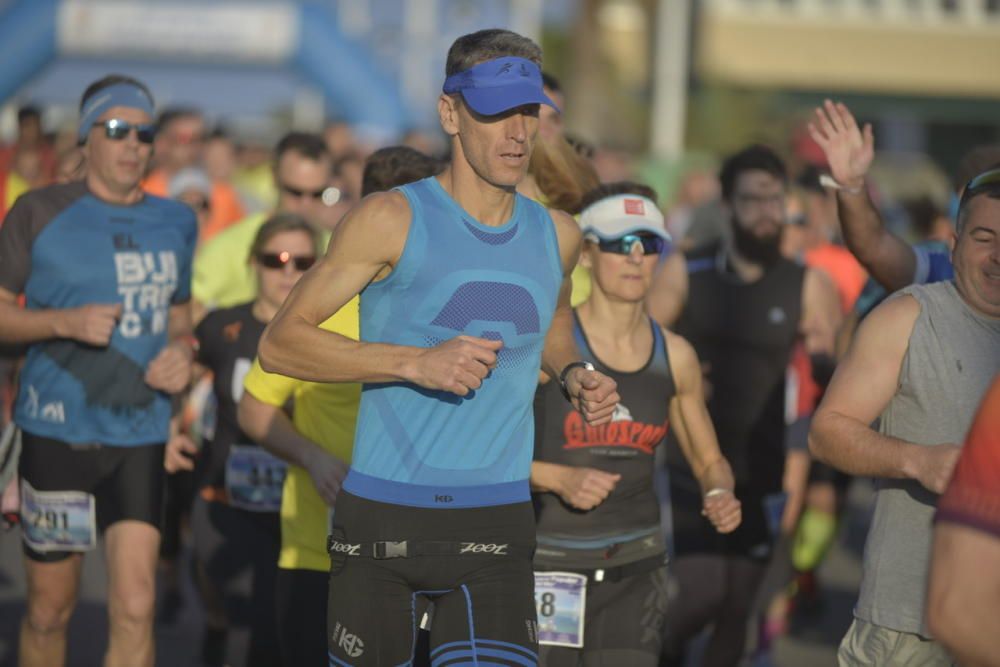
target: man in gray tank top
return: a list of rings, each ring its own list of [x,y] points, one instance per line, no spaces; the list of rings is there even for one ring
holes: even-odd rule
[[[1000,178],[982,178],[990,172],[970,181],[960,204],[954,259],[954,281],[905,288],[877,308],[861,325],[851,349],[841,364],[814,419],[809,448],[821,460],[850,474],[878,478],[875,510],[865,549],[863,579],[854,622],[841,644],[838,656],[841,665],[940,665],[954,662],[944,648],[932,639],[924,617],[934,508],[950,477],[977,406],[1000,368]],[[881,415],[878,431],[868,426]]]

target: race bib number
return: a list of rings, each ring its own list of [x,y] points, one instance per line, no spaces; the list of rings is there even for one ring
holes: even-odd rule
[[[578,648],[583,647],[587,577],[581,574],[558,572],[535,572],[535,600],[538,622],[538,639],[540,644]]]
[[[95,500],[93,495],[79,491],[60,491],[42,492],[34,490],[27,481],[21,480],[21,510],[23,537],[26,543],[34,550],[39,552],[62,551],[84,552],[93,549],[97,543]]]
[[[287,464],[259,447],[247,445],[232,445],[226,464],[225,484],[230,504],[235,507],[256,512],[276,512],[280,510],[283,485],[287,470]]]

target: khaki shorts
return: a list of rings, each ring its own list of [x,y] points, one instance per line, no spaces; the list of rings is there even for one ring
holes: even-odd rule
[[[896,631],[855,618],[838,649],[838,664],[842,667],[950,667],[956,664],[942,645],[930,639],[924,638],[919,635]]]

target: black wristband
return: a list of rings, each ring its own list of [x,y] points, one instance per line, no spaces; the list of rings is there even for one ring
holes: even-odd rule
[[[564,367],[559,376],[560,389],[564,397],[568,401],[572,401],[566,386],[566,379],[568,372],[574,368],[581,367],[589,371],[594,371],[595,369],[592,363],[585,361],[576,361],[568,364]]]

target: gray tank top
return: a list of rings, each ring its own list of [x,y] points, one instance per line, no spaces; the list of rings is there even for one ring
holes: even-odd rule
[[[981,400],[1000,368],[1000,319],[988,318],[976,312],[961,298],[952,281],[904,288],[897,296],[908,294],[918,301],[922,310],[914,325],[901,368],[897,392],[880,418],[880,432],[918,445],[962,444]],[[924,616],[932,533],[932,519],[938,497],[914,480],[878,479],[874,515],[865,546],[863,578],[855,617],[898,631],[930,637]]]

